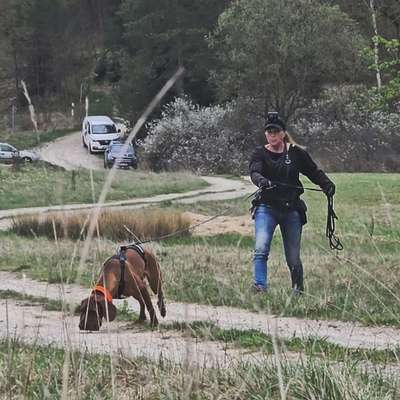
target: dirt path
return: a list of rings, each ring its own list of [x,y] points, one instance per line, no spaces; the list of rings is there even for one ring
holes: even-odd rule
[[[37,150],[40,155],[41,159],[55,165],[63,166],[67,170],[71,170],[79,168],[94,169],[103,169],[103,161],[102,154],[98,155],[91,155],[86,148],[83,147],[81,143],[81,132],[76,132],[63,137],[62,137],[39,148]]]
[[[276,316],[263,313],[255,313],[240,309],[229,307],[218,307],[194,304],[180,303],[167,303],[167,317],[162,321],[173,322],[209,321],[213,322],[222,328],[228,329],[233,328],[243,330],[255,329],[265,333],[283,338],[288,338],[298,337],[303,339],[313,337],[323,338],[330,342],[352,348],[381,349],[400,347],[400,329],[388,327],[366,327],[354,322],[346,322],[331,320],[311,320]],[[79,304],[80,300],[88,296],[89,289],[73,285],[58,285],[35,281],[25,278],[21,280],[14,274],[7,272],[0,272],[0,290],[13,290],[27,295],[48,297],[49,299],[60,300],[64,299],[68,303]],[[139,313],[138,303],[133,299],[128,299],[129,308]],[[77,321],[71,330],[78,332]],[[116,304],[120,304],[121,300],[115,300]]]
[[[250,353],[234,349],[228,349],[223,343],[208,341],[198,341],[188,337],[184,337],[177,332],[165,332],[144,330],[140,326],[127,328],[127,323],[112,323],[103,325],[102,330],[96,333],[78,331],[79,317],[67,316],[60,312],[53,312],[45,311],[39,306],[22,305],[12,300],[0,300],[0,337],[15,337],[27,343],[50,344],[65,349],[107,354],[119,354],[131,358],[142,356],[152,360],[157,361],[162,357],[179,364],[186,364],[210,367],[230,367],[233,363],[246,361],[256,358],[260,360],[265,357],[259,353]]]
[[[102,209],[132,209],[155,205],[162,202],[167,201],[182,203],[193,203],[199,201],[212,201],[236,198],[244,196],[254,191],[254,186],[246,180],[232,180],[221,177],[207,176],[201,177],[210,184],[207,188],[181,193],[174,193],[159,195],[143,198],[138,198],[129,200],[108,202],[102,205]],[[89,204],[78,204],[42,207],[35,207],[14,209],[0,210],[0,229],[8,229],[12,217],[23,215],[64,212],[70,212],[94,208],[98,204]]]
[[[201,177],[210,185],[206,188],[182,193],[173,193],[121,201],[108,202],[101,207],[106,210],[111,208],[126,209],[132,209],[145,207],[167,201],[189,204],[199,201],[214,201],[231,199],[241,197],[254,192],[255,188],[253,184],[247,179],[227,179],[222,177],[210,176]],[[77,132],[58,139],[36,150],[40,153],[42,159],[56,165],[59,165],[69,170],[78,168],[99,169],[103,169],[102,158],[96,155],[91,155],[81,144],[80,132]],[[92,208],[97,206],[97,204],[89,204],[78,204],[42,207],[33,207],[4,210],[0,210],[0,230],[6,230],[10,225],[12,217],[31,214],[40,214],[52,212],[72,212]],[[217,228],[221,222],[221,217],[208,226],[208,230],[201,232],[211,232],[214,227],[219,232],[222,228]],[[210,217],[192,214],[193,222],[195,224]],[[131,173],[131,171],[120,170],[121,173]],[[231,226],[236,226],[236,221],[232,221]],[[227,217],[222,220],[227,222]]]

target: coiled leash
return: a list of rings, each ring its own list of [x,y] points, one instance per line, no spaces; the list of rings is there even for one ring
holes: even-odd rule
[[[327,210],[326,237],[328,237],[330,246],[331,249],[340,251],[343,250],[343,246],[340,240],[335,234],[335,219],[337,220],[338,218],[334,210],[334,201],[333,196],[327,196],[327,201],[328,205]]]
[[[327,215],[326,232],[326,236],[329,241],[330,249],[339,251],[343,250],[343,246],[339,238],[335,234],[335,220],[339,220],[334,210],[334,203],[333,196],[327,196]],[[283,183],[282,182],[272,181],[273,187],[277,185],[306,190],[313,191],[323,192],[323,190],[315,188],[304,187]],[[248,197],[254,196],[258,197],[261,193],[261,189],[258,190]]]

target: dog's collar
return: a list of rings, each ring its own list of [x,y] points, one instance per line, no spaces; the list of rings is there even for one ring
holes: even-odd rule
[[[108,302],[112,302],[113,298],[111,294],[105,287],[98,285],[97,284],[93,290],[93,292],[99,292],[103,294]]]

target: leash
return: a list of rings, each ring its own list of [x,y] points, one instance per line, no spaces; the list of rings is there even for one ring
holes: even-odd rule
[[[327,211],[326,237],[328,238],[330,246],[331,249],[340,251],[343,250],[343,246],[340,240],[335,234],[335,219],[337,220],[338,218],[334,210],[334,201],[333,196],[327,196],[327,204],[328,202]]]
[[[294,188],[307,190],[312,191],[323,192],[323,190],[321,189],[305,187],[293,185],[285,183],[274,181],[271,182],[275,185],[277,185],[284,186]]]
[[[339,238],[335,234],[335,219],[338,219],[333,207],[333,196],[327,196],[328,202],[327,218],[326,231],[326,236],[329,240],[330,248],[333,250],[343,250],[343,246]],[[225,215],[229,212],[230,208],[227,208],[222,212],[213,216],[208,219],[197,224],[192,225],[187,228],[183,229],[155,238],[148,239],[143,241],[139,240],[133,243],[139,245],[159,241],[176,236],[182,233],[189,232],[195,229],[200,226],[205,224],[221,216]],[[323,190],[314,188],[304,187],[294,185],[286,184],[279,182],[271,182],[275,185],[279,185],[306,190],[313,191],[323,192]],[[247,200],[262,193],[262,189],[258,189],[244,198]],[[125,227],[129,233],[133,234],[130,230]],[[272,189],[273,187],[267,189]]]
[[[136,242],[134,242],[134,244],[139,245],[152,242],[156,242],[165,239],[176,236],[182,233],[189,232],[200,226],[209,222],[221,216],[223,216],[227,214],[230,210],[230,208],[226,208],[224,211],[211,217],[208,219],[197,224],[192,225],[187,228],[183,229],[155,238],[148,239],[143,241],[139,240]],[[261,189],[257,189],[257,190],[244,198],[246,200],[256,195],[260,190]],[[125,226],[126,230],[133,235],[133,233]]]

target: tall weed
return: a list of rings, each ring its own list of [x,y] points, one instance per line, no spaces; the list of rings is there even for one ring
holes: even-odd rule
[[[100,237],[116,241],[131,241],[137,239],[141,241],[160,237],[178,232],[178,236],[187,236],[190,223],[190,219],[180,213],[158,209],[149,209],[147,210],[130,212],[124,211],[106,212],[102,212],[98,220],[98,229],[96,229]],[[90,218],[90,214],[84,213],[78,214],[53,215],[39,216],[29,216],[17,217],[13,219],[12,224],[11,231],[21,236],[42,236],[52,239],[59,239],[64,238],[75,239],[82,239],[86,238]]]

